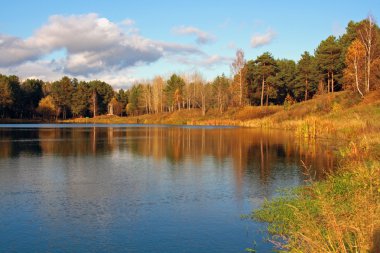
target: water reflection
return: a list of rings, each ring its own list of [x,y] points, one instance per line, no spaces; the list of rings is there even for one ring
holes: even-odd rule
[[[253,169],[258,169],[261,180],[265,183],[271,176],[271,167],[279,161],[289,164],[296,164],[301,165],[301,161],[320,177],[325,172],[334,169],[334,159],[333,148],[330,143],[313,140],[295,138],[291,133],[282,131],[250,129],[198,128],[164,127],[136,127],[116,128],[92,127],[90,128],[50,128],[28,129],[0,129],[0,157],[16,157],[23,153],[37,155],[48,154],[62,156],[80,156],[84,155],[91,156],[110,154],[114,152],[129,152],[135,155],[151,157],[158,161],[165,159],[174,164],[190,159],[194,163],[199,165],[205,157],[212,157],[216,163],[222,163],[227,159],[231,158],[233,162],[233,168],[239,178]]]
[[[252,241],[256,241],[258,252],[271,252],[271,244],[262,241],[264,224],[240,220],[240,214],[246,214],[261,204],[264,198],[270,198],[276,193],[276,189],[301,184],[304,178],[298,167],[303,160],[320,177],[322,170],[331,170],[334,165],[333,151],[328,144],[296,138],[287,132],[250,129],[179,127],[96,127],[50,128],[0,128],[0,228],[7,232],[0,235],[0,252],[171,252],[244,252],[244,248],[252,246]]]

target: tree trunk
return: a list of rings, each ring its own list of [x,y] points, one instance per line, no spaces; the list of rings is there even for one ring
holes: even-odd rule
[[[334,74],[332,71],[331,75],[332,73],[331,82],[331,88],[333,94],[334,92]]]
[[[308,97],[308,80],[306,77],[305,84],[306,82],[305,91],[305,101],[307,101]]]
[[[362,97],[363,97],[363,93],[361,91],[359,86],[358,73],[358,64],[356,56],[355,57],[354,62],[355,76],[355,80],[357,89],[361,96]]]
[[[263,75],[262,82],[261,97],[261,106],[263,106],[264,91],[265,81],[264,77]]]
[[[367,83],[366,92],[368,93],[370,90],[370,76],[371,60],[371,55],[370,50],[369,50],[367,62]]]
[[[330,72],[328,72],[328,80],[327,78],[328,82],[327,84],[328,84],[327,90],[328,92],[326,93],[330,93]]]
[[[96,93],[94,90],[93,95],[93,117],[96,117],[96,104],[97,102],[96,99],[97,101],[96,97]]]
[[[240,69],[239,77],[240,79],[240,97],[239,106],[242,106],[243,89],[242,84],[242,69]]]
[[[206,95],[202,95],[202,115],[205,116],[206,111],[205,96]]]

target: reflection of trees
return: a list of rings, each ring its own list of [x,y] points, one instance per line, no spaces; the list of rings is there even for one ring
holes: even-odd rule
[[[37,155],[41,153],[39,145],[38,132],[34,130],[16,129],[5,128],[0,130],[0,158],[12,157],[16,157],[23,153]]]
[[[194,164],[201,164],[204,157],[212,157],[216,163],[222,163],[228,159],[232,160],[237,181],[240,182],[246,174],[260,175],[261,181],[266,182],[270,176],[271,167],[280,163],[286,165],[299,164],[303,161],[320,175],[322,170],[330,170],[334,164],[334,156],[329,147],[325,144],[312,141],[299,140],[286,131],[268,131],[253,129],[191,128],[173,127],[146,127],[132,128],[93,127],[89,128],[46,128],[23,130],[11,130],[1,129],[0,134],[0,157],[13,156],[20,152],[40,152],[63,156],[95,155],[114,152],[129,152],[136,155],[153,157],[157,161],[165,159],[174,164],[190,159]],[[34,139],[40,145],[28,145],[22,142],[13,142],[22,139]]]
[[[147,156],[152,156],[155,160],[167,159],[173,163],[177,163],[182,162],[185,158],[190,158],[193,162],[200,163],[204,157],[212,157],[219,164],[228,158],[232,158],[234,169],[238,180],[241,180],[245,173],[249,173],[250,170],[259,170],[260,177],[265,181],[270,175],[271,165],[281,162],[286,165],[301,164],[301,160],[313,169],[319,174],[320,170],[328,170],[332,168],[333,164],[333,155],[330,149],[325,145],[314,141],[298,140],[288,132],[282,131],[265,131],[254,129],[225,129],[185,128],[144,128],[127,130],[127,149],[138,155]]]
[[[117,140],[118,135],[113,133],[118,130],[115,128],[100,128],[94,127],[92,128],[50,128],[52,129],[43,128],[39,129],[38,133],[40,140],[40,145],[44,153],[50,154],[54,154],[62,156],[67,156],[72,155],[76,156],[81,155],[93,155],[112,151],[115,147],[115,140]],[[118,132],[120,137],[123,133]]]

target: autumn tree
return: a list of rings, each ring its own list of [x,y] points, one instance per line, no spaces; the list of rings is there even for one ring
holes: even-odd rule
[[[238,88],[239,106],[242,106],[243,104],[244,97],[246,93],[246,89],[245,82],[244,73],[243,69],[246,63],[246,61],[244,57],[244,53],[242,49],[239,49],[236,51],[236,55],[234,60],[232,64],[231,63],[231,68],[232,72],[236,78],[238,83]],[[235,77],[234,80],[235,82]]]
[[[194,74],[189,76],[182,75],[183,80],[184,78],[185,84],[183,98],[183,104],[184,108],[186,106],[189,111],[190,109],[195,107],[195,84],[193,81],[193,75],[196,74],[198,73],[192,73]]]
[[[163,112],[164,102],[164,81],[162,77],[161,76],[157,76],[153,79],[152,84],[152,99],[153,111],[156,113]]]
[[[109,104],[110,107],[111,105],[112,111],[107,112],[114,115],[116,115],[121,116],[123,111],[123,104],[120,102],[114,97],[115,98],[112,98]]]
[[[54,116],[56,115],[57,109],[56,104],[55,106],[54,100],[52,96],[48,95],[40,100],[37,108],[37,112],[41,114],[44,120],[45,119],[49,119],[49,120]]]
[[[145,113],[149,114],[153,112],[152,99],[153,94],[152,91],[152,87],[150,83],[148,82],[144,82],[146,83],[142,85],[142,92],[141,96],[142,98],[141,102],[143,103],[142,105],[145,109]]]
[[[225,76],[223,73],[221,76],[217,76],[212,83],[212,87],[214,96],[213,96],[216,101],[216,105],[220,113],[224,113],[222,112],[227,109],[228,103],[228,88],[230,84],[229,80]]]
[[[374,18],[370,15],[369,15],[366,20],[365,20],[360,24],[358,32],[361,42],[364,47],[365,51],[365,67],[366,71],[365,80],[366,88],[365,86],[365,91],[367,94],[370,90],[371,71],[371,67],[374,57],[374,49],[377,41],[377,30],[375,24]]]
[[[367,82],[366,77],[366,52],[365,47],[359,39],[356,39],[349,47],[346,54],[346,68],[344,71],[344,78],[347,83],[355,84],[354,87],[363,98],[366,88]]]

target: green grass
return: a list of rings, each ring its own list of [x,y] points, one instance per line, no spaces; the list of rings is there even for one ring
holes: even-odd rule
[[[375,248],[380,242],[376,234],[380,225],[380,186],[379,175],[380,171],[378,162],[350,164],[355,167],[350,170],[342,171],[336,175],[332,175],[322,182],[314,182],[308,185],[294,189],[281,197],[265,202],[261,209],[252,212],[252,219],[269,223],[268,230],[272,235],[271,240],[281,249],[293,252],[374,252]]]

